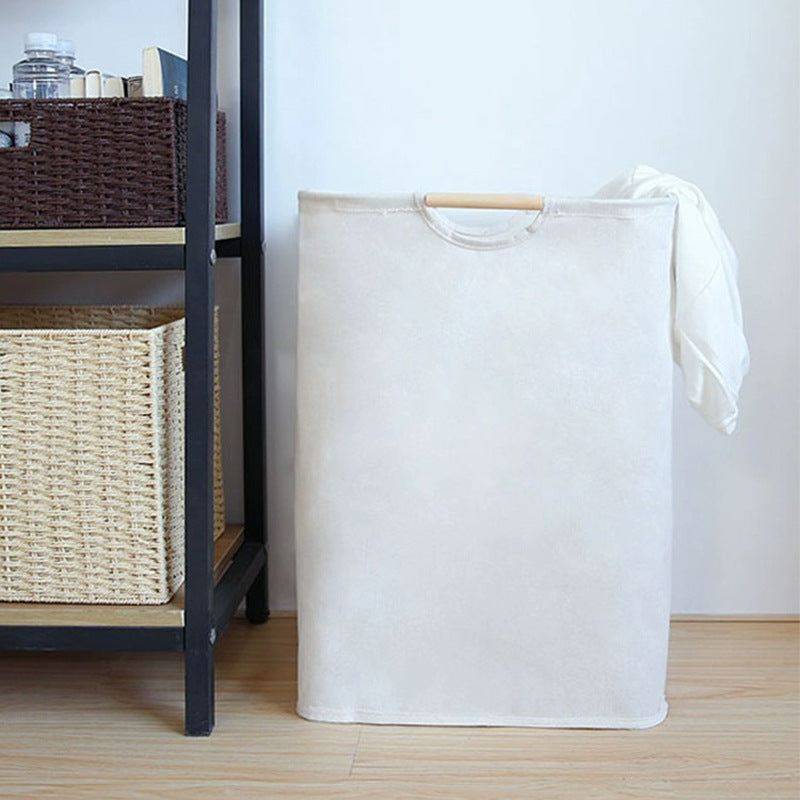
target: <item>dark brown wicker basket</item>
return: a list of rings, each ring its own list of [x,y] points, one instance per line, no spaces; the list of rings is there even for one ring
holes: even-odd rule
[[[26,122],[30,124],[30,144],[26,147],[0,148],[0,229],[175,226],[185,224],[187,155],[187,103],[170,98],[110,98],[106,99],[0,100],[0,121]],[[227,221],[227,195],[225,153],[225,119],[222,113],[217,116],[216,221]]]

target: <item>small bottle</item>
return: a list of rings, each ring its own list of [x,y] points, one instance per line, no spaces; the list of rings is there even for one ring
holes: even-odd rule
[[[76,54],[74,42],[72,40],[60,39],[57,42],[55,56],[58,61],[65,64],[69,70],[70,77],[75,76],[81,76],[85,74],[85,70],[75,65]]]
[[[28,99],[70,98],[70,75],[68,66],[56,59],[57,38],[54,34],[44,33],[28,33],[25,38],[25,48],[26,58],[13,66],[13,90],[15,98]]]
[[[75,65],[76,54],[73,40],[59,39],[57,42],[56,59],[68,67],[70,76],[70,97],[81,97],[85,96],[85,71]]]

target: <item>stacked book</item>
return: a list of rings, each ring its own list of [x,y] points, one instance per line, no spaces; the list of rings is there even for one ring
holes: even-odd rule
[[[187,61],[183,58],[158,47],[148,47],[143,50],[142,75],[126,77],[110,75],[96,69],[89,69],[82,75],[74,75],[71,79],[71,97],[172,97],[186,100],[187,96]]]

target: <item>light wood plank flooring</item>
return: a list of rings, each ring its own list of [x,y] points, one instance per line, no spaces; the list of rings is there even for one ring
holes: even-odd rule
[[[668,692],[671,710],[667,722],[653,729],[637,732],[339,725],[306,722],[295,715],[295,619],[279,616],[258,629],[237,618],[218,646],[218,729],[209,739],[186,739],[182,735],[182,663],[179,654],[0,654],[0,797],[139,799],[228,798],[540,798],[547,800],[630,798],[649,800],[664,798],[724,800],[795,800],[799,799],[800,705],[798,698],[798,624],[791,622],[673,622]]]

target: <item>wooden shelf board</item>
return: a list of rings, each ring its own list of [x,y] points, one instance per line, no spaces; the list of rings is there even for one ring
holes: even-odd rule
[[[184,626],[184,595],[182,586],[170,602],[160,605],[116,605],[21,603],[0,602],[0,625],[39,626],[114,626],[137,627],[163,627]],[[244,539],[244,528],[240,525],[228,525],[215,544],[215,583],[223,575]]]
[[[105,228],[0,230],[0,247],[50,247],[132,245],[185,245],[186,233],[185,227],[165,227],[163,228]],[[234,239],[241,237],[241,227],[239,223],[228,223],[214,226],[216,240]]]

